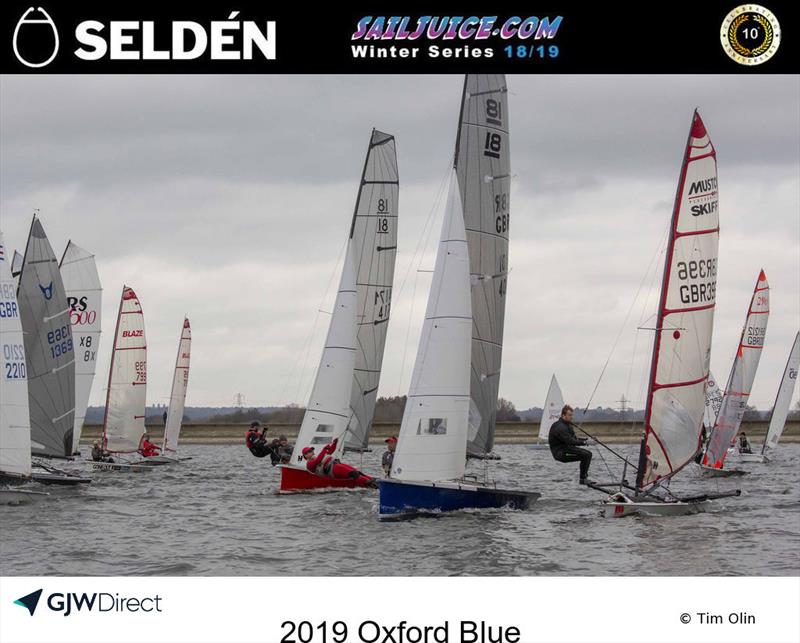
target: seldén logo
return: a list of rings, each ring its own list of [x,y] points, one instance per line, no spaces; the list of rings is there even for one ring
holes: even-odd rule
[[[29,612],[32,617],[35,612],[41,595],[43,590],[39,589],[14,601],[14,604],[25,607]]]
[[[163,611],[163,597],[158,595],[141,597],[125,597],[107,592],[91,593],[65,593],[55,592],[48,595],[46,604],[50,611],[59,612],[65,617],[81,611],[106,613],[110,612],[147,613]],[[14,601],[14,604],[25,607],[33,617],[44,589],[40,589]]]
[[[240,20],[240,11],[231,11],[225,20],[212,20],[206,23],[190,20],[159,21],[130,19],[124,20],[87,19],[78,23],[73,34],[60,32],[51,16],[43,7],[29,7],[20,18],[13,33],[13,51],[18,61],[24,66],[34,69],[44,68],[54,61],[61,50],[69,49],[76,62],[123,61],[128,65],[132,62],[207,61],[235,61],[276,60],[276,22],[269,20]]]

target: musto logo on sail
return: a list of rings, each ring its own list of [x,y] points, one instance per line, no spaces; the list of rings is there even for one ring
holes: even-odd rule
[[[152,596],[136,597],[127,597],[121,596],[117,593],[104,592],[94,593],[55,592],[48,595],[46,605],[50,611],[61,613],[65,618],[79,612],[114,613],[140,613],[147,614],[155,612],[163,612],[163,597],[157,594]],[[43,591],[40,589],[14,601],[14,603],[26,608],[33,617]]]

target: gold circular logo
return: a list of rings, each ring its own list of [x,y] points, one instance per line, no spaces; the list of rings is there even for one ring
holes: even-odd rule
[[[773,13],[764,7],[756,4],[739,5],[727,15],[722,24],[720,32],[720,37],[723,49],[730,58],[739,64],[750,66],[762,64],[771,58],[777,50],[780,44],[781,34],[779,22]]]

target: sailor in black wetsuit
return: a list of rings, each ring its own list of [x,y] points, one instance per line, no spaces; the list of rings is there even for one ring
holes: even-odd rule
[[[572,426],[573,408],[566,404],[562,409],[560,418],[551,426],[548,436],[548,441],[551,452],[555,460],[566,463],[580,461],[580,484],[588,484],[588,473],[592,457],[592,453],[586,449],[580,448],[587,443],[586,439],[577,437]]]

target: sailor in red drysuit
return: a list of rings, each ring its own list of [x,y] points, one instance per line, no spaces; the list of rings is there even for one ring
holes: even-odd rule
[[[149,434],[144,434],[141,441],[139,452],[143,457],[149,457],[156,456],[160,454],[160,448],[155,444],[149,441]]]
[[[333,457],[338,441],[338,437],[322,448],[319,454],[315,454],[315,450],[313,446],[304,447],[302,455],[306,462],[307,469],[312,473],[337,479],[354,479],[357,486],[367,486],[374,487],[376,483],[373,478],[364,474],[353,467],[343,463]]]

